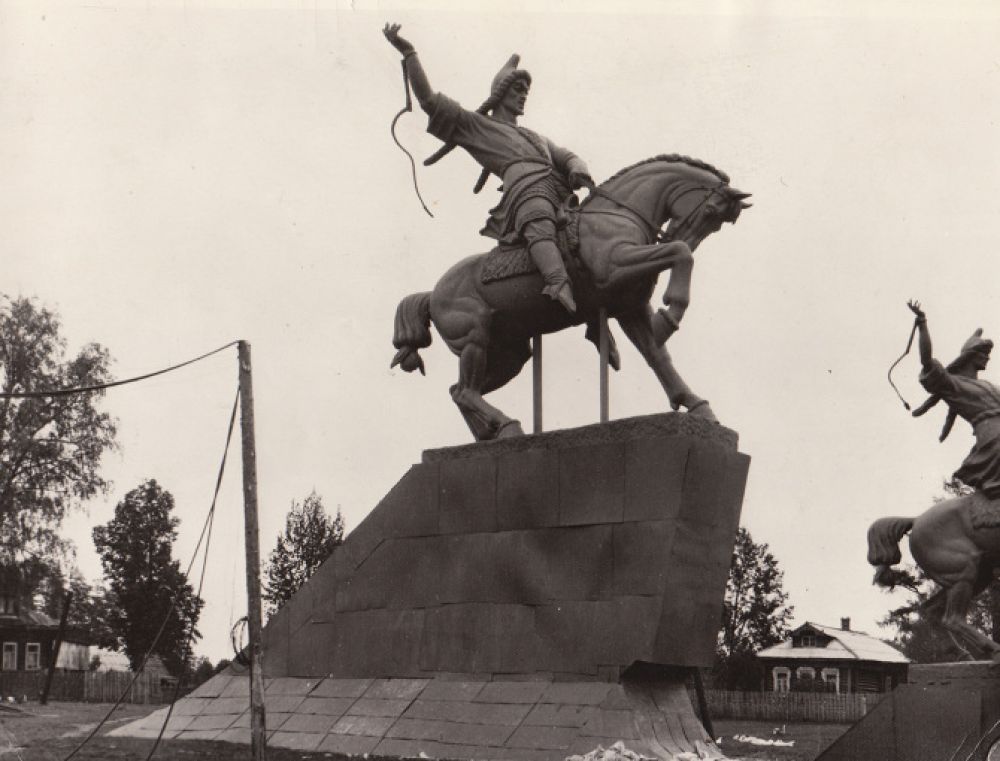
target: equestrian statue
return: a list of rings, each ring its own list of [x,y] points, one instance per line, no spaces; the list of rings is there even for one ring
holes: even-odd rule
[[[708,235],[737,220],[749,195],[730,186],[728,175],[704,162],[675,154],[657,156],[628,166],[597,187],[583,159],[519,123],[532,80],[515,53],[495,76],[488,99],[475,111],[466,110],[447,96],[433,90],[413,45],[399,34],[399,24],[387,24],[382,33],[403,56],[404,76],[429,120],[428,131],[445,143],[426,163],[433,163],[457,146],[466,150],[483,169],[474,191],[478,192],[491,174],[502,179],[501,196],[481,233],[497,241],[492,252],[463,258],[443,275],[432,291],[407,295],[397,307],[393,343],[398,350],[391,364],[409,372],[425,369],[418,350],[431,344],[430,323],[459,358],[459,379],[450,392],[477,441],[524,434],[519,423],[485,401],[482,396],[505,385],[518,374],[531,355],[531,337],[587,323],[587,338],[597,343],[600,310],[615,318],[651,367],[666,392],[672,408],[716,420],[707,402],[693,393],[675,369],[664,343],[678,328],[688,304],[694,251]],[[649,303],[661,272],[671,270],[661,309],[654,312]],[[579,204],[573,190],[588,188],[588,197]],[[618,370],[618,353],[612,348],[611,363]]]
[[[899,542],[909,532],[909,546],[915,563],[942,588],[924,603],[924,610],[964,643],[973,654],[1000,662],[1000,645],[966,621],[972,600],[992,582],[1000,565],[1000,387],[977,376],[986,368],[994,342],[983,338],[979,328],[964,344],[958,357],[946,367],[934,358],[926,316],[918,301],[907,304],[914,314],[921,364],[920,383],[932,395],[911,414],[922,415],[943,399],[949,408],[940,439],[946,438],[958,416],[971,423],[976,442],[953,477],[969,492],[938,503],[916,517],[886,517],[873,522],[868,533],[868,560],[876,569],[874,583],[891,589],[908,575],[891,567],[901,561]]]

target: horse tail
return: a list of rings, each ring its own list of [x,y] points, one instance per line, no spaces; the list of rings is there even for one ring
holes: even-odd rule
[[[391,367],[398,365],[407,373],[419,369],[421,374],[425,374],[424,363],[417,350],[421,348],[425,348],[431,344],[432,336],[430,329],[430,292],[422,292],[409,295],[403,298],[397,307],[394,324],[393,344],[398,350],[391,363]]]
[[[910,574],[890,568],[901,561],[899,543],[902,538],[913,527],[914,518],[885,517],[874,521],[868,531],[868,562],[877,568],[873,582],[880,586],[891,588],[910,578]]]

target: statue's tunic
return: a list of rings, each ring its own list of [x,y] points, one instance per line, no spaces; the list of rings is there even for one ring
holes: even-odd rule
[[[976,442],[954,477],[966,484],[980,490],[990,499],[1000,498],[1000,388],[990,382],[949,373],[942,364],[934,359],[931,366],[920,374],[920,382],[928,392],[938,395],[960,416],[973,426]]]
[[[571,171],[587,173],[586,164],[572,152],[525,128],[465,109],[446,95],[435,93],[432,97],[428,132],[443,141],[461,146],[484,168],[503,180],[501,202],[490,213],[490,217],[480,233],[506,244],[521,243],[521,233],[527,223],[540,219],[554,219],[556,209],[571,192],[568,180]]]

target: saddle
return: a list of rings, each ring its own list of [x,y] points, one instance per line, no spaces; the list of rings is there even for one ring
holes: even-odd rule
[[[498,245],[486,254],[481,274],[481,282],[485,284],[532,273],[538,271],[525,245]],[[572,203],[574,196],[569,203],[563,204],[558,211],[556,219],[557,233],[557,244],[569,271],[578,266],[577,260],[579,249],[579,207]]]

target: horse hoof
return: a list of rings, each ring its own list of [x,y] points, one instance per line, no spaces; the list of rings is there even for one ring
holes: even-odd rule
[[[512,438],[525,435],[520,423],[518,420],[512,420],[502,425],[498,431],[495,438],[497,439]]]

